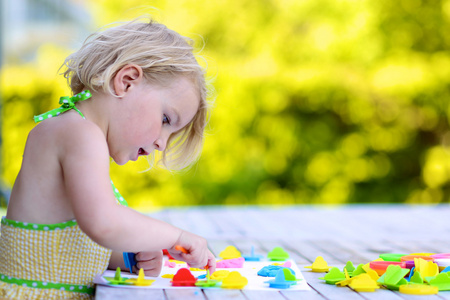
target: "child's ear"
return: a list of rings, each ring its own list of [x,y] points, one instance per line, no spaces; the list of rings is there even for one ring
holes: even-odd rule
[[[130,64],[123,67],[118,71],[113,80],[113,88],[116,95],[120,97],[124,96],[127,91],[135,85],[139,83],[143,78],[143,72],[141,67],[134,64]]]

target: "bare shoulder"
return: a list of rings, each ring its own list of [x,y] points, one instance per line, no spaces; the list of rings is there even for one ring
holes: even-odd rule
[[[56,118],[48,119],[36,126],[30,133],[28,138],[28,142],[41,150],[50,151],[60,161],[68,156],[77,157],[81,156],[85,159],[89,159],[90,156],[109,158],[108,148],[104,134],[96,124],[87,120],[81,118],[74,112],[69,112]]]

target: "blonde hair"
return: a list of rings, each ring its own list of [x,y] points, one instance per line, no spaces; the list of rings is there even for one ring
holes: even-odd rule
[[[203,135],[207,120],[209,105],[207,101],[209,87],[205,80],[205,69],[199,65],[193,53],[193,41],[154,21],[140,22],[139,19],[95,33],[89,36],[79,50],[67,57],[61,68],[65,68],[63,75],[68,81],[73,93],[77,94],[86,89],[96,91],[100,89],[115,96],[110,83],[121,68],[129,64],[136,64],[142,68],[145,78],[150,82],[159,84],[163,86],[177,77],[183,76],[190,79],[199,93],[200,103],[198,110],[192,121],[185,127],[170,136],[166,148],[161,154],[159,160],[152,154],[152,163],[162,163],[167,169],[181,169],[187,167],[199,157],[203,142]]]

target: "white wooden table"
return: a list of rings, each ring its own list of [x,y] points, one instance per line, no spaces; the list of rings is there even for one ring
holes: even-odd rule
[[[312,290],[308,292],[302,291],[257,291],[214,289],[195,290],[182,288],[162,290],[138,289],[125,289],[96,286],[96,300],[113,299],[281,299],[450,299],[450,291],[431,296],[411,296],[388,290],[380,289],[372,293],[358,293],[346,287],[337,287],[329,285],[318,279],[324,273],[312,273],[303,267],[311,264],[318,255],[323,256],[329,265],[342,268],[349,259],[356,265],[360,263],[366,263],[378,257],[380,253],[408,253],[427,252],[450,253],[450,205],[427,206],[384,205],[356,205],[339,207],[333,206],[235,207],[194,207],[166,209],[149,215],[200,235],[208,239],[210,248],[216,255],[228,245],[235,245],[242,253],[249,253],[253,245],[256,252],[266,253],[276,246],[282,246],[297,263]]]

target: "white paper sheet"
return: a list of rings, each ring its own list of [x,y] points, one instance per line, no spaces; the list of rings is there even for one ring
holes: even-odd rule
[[[262,267],[277,263],[282,263],[284,262],[262,261],[245,261],[243,267],[244,268],[220,268],[216,270],[222,270],[237,271],[248,280],[248,284],[242,290],[269,290],[273,291],[282,290],[310,290],[310,288],[307,284],[306,281],[297,265],[291,260],[287,260],[291,262],[291,268],[295,273],[296,278],[301,280],[296,284],[287,289],[270,288],[268,283],[264,282],[275,279],[272,277],[266,277],[258,276],[257,273]],[[171,285],[171,279],[161,277],[162,275],[169,274],[175,274],[181,268],[186,268],[186,264],[178,264],[175,268],[164,266],[159,277],[145,277],[145,279],[156,280],[149,286],[117,285],[111,285],[101,276],[114,277],[116,271],[108,270],[101,275],[96,276],[94,283],[102,285],[106,285],[119,288],[134,288],[157,289],[170,289],[185,288],[200,289],[200,287],[179,287]],[[122,272],[122,277],[137,278],[137,275],[126,272]],[[190,271],[196,277],[207,273],[204,271]],[[206,289],[216,289],[221,287],[217,287],[205,288]]]

